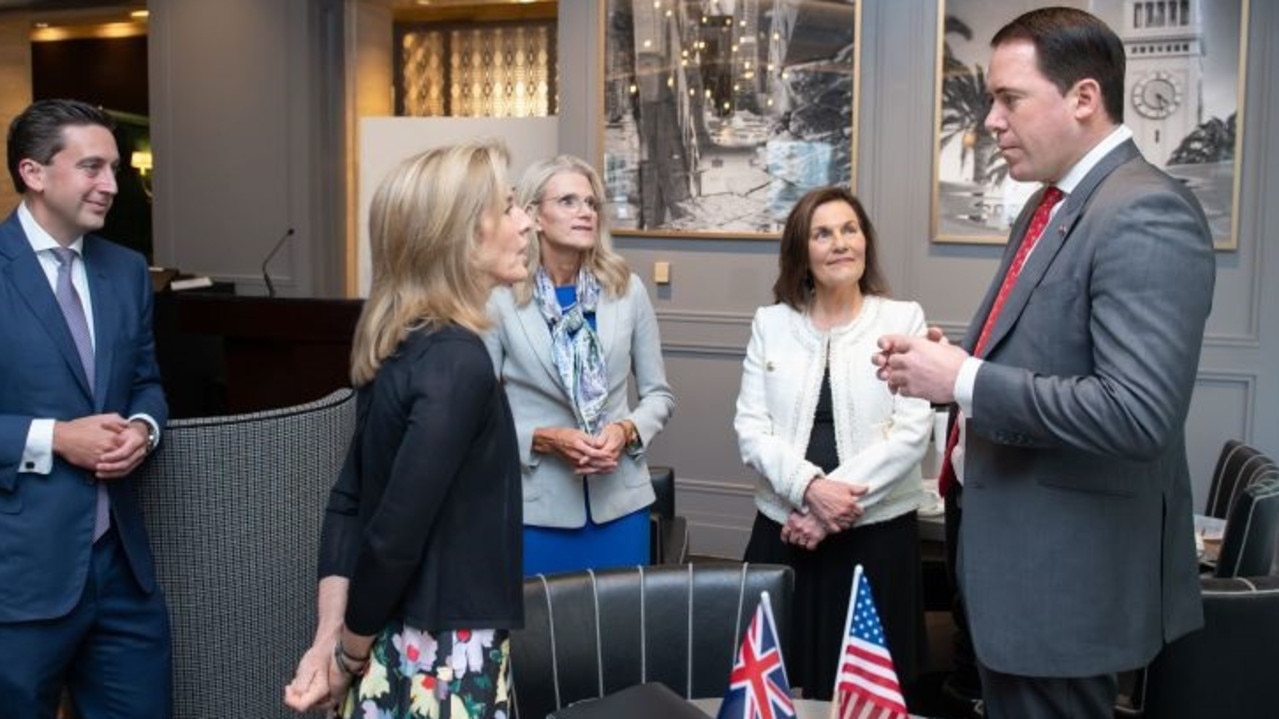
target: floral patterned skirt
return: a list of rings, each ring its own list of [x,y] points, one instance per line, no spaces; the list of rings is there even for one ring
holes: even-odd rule
[[[367,672],[349,690],[339,715],[344,719],[506,719],[509,715],[509,633],[504,630],[458,630],[441,632],[436,635],[413,628],[396,619],[379,634],[373,645]]]

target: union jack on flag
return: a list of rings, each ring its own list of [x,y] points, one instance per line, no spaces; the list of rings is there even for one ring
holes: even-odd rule
[[[835,684],[836,710],[833,715],[840,719],[907,719],[908,714],[891,657],[886,645],[882,628],[862,566],[858,564],[855,569],[844,638]]]
[[[790,689],[779,644],[768,593],[762,591],[759,604],[742,640],[730,677],[729,687],[717,715],[717,719],[792,719],[797,716],[790,694]]]

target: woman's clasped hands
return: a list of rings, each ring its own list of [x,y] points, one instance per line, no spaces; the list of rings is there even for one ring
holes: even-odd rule
[[[627,444],[627,429],[621,422],[608,423],[596,436],[575,428],[560,427],[536,429],[534,439],[534,450],[540,453],[558,455],[571,465],[576,475],[607,474],[616,470],[620,456]]]
[[[827,536],[851,528],[862,515],[863,510],[858,500],[868,490],[865,485],[848,484],[820,476],[812,479],[805,491],[804,498],[807,512],[791,511],[781,533],[783,541],[812,550]]]

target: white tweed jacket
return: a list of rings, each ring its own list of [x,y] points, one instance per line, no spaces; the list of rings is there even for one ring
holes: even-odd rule
[[[826,476],[835,480],[869,486],[860,501],[865,511],[860,526],[885,521],[917,509],[923,499],[920,466],[931,430],[933,413],[927,400],[894,396],[876,376],[871,359],[879,337],[888,333],[922,335],[927,332],[922,309],[917,303],[867,296],[858,317],[848,325],[825,332],[816,330],[807,316],[782,303],[758,309],[754,317],[734,423],[743,462],[759,474],[755,496],[756,508],[771,519],[783,524],[791,510],[801,508],[807,485],[823,471],[805,457],[828,356],[839,467]]]

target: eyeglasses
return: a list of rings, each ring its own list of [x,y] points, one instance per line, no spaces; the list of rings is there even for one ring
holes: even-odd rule
[[[593,196],[583,197],[576,194],[566,194],[557,197],[545,198],[537,201],[537,205],[548,202],[553,202],[561,209],[571,212],[579,212],[584,204],[591,211],[599,214],[602,204],[599,199]]]

